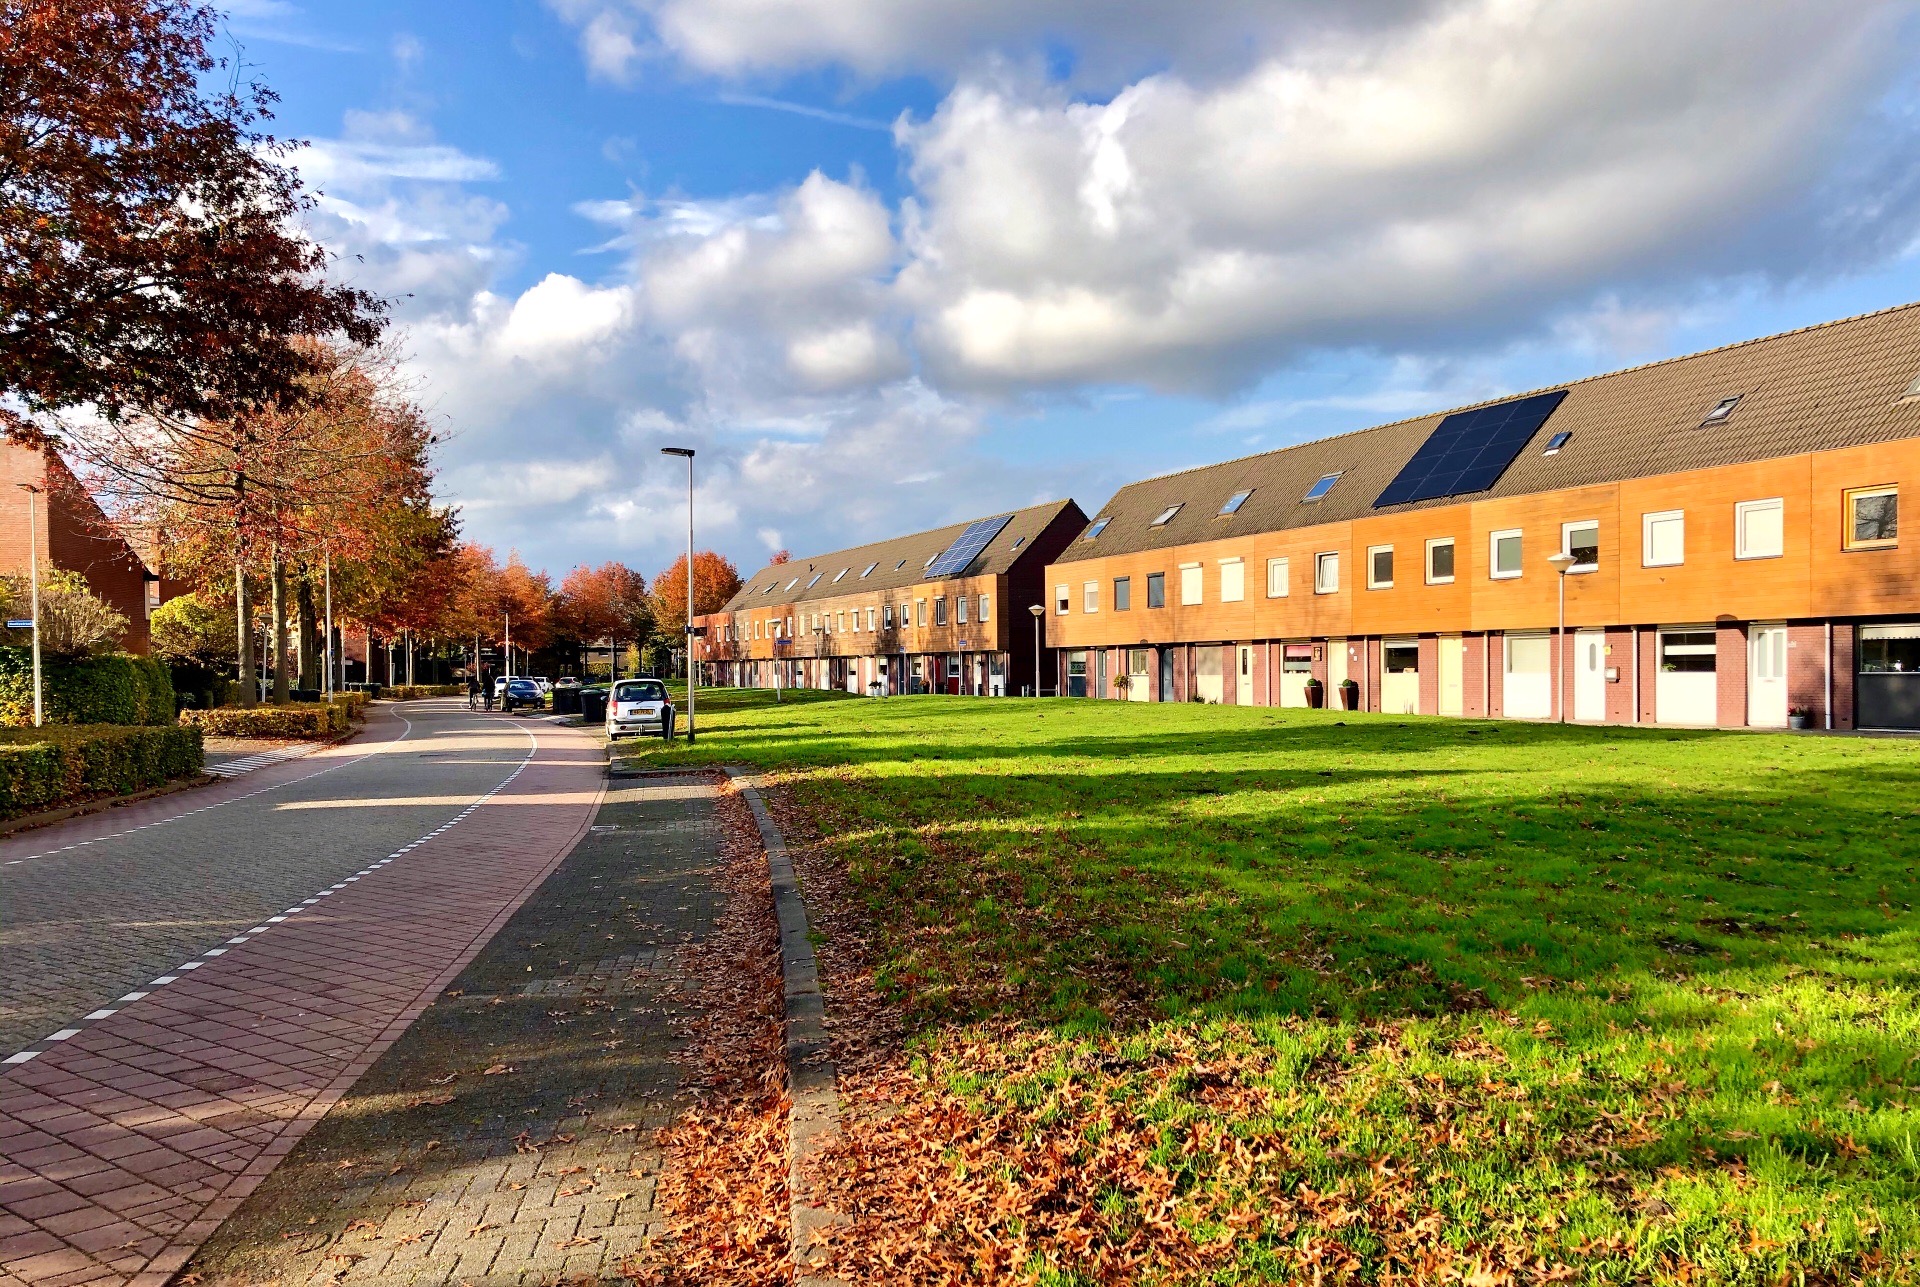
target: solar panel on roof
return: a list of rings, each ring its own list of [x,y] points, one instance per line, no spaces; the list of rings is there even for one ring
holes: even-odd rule
[[[976,521],[970,524],[948,549],[932,561],[926,570],[930,576],[949,576],[962,574],[994,538],[1012,521],[1012,513]]]
[[[1521,450],[1567,395],[1564,389],[1445,416],[1373,505],[1379,507],[1483,491],[1493,487]]]

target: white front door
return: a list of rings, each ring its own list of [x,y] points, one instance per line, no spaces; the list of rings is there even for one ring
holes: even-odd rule
[[[1606,656],[1605,633],[1600,630],[1581,630],[1576,632],[1574,643],[1574,719],[1583,722],[1603,722],[1606,717]]]
[[[1785,626],[1752,626],[1749,635],[1749,675],[1748,722],[1751,727],[1785,728],[1788,721],[1787,630]]]
[[[1656,719],[1659,724],[1713,726],[1717,719],[1717,639],[1712,625],[1663,629],[1658,634],[1657,651],[1658,671],[1655,685]]]
[[[1195,690],[1201,701],[1208,704],[1222,704],[1224,693],[1222,666],[1224,649],[1216,645],[1200,645],[1193,649]]]
[[[1253,679],[1253,647],[1241,644],[1236,650],[1236,704],[1245,706],[1254,704]]]
[[[1507,635],[1504,640],[1503,711],[1511,718],[1547,719],[1552,717],[1551,639],[1545,635]]]

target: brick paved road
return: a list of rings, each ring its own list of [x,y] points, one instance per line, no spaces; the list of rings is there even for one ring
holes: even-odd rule
[[[541,720],[502,721],[447,703],[409,705],[374,732],[386,739],[265,770],[236,781],[26,835],[0,847],[0,904],[5,936],[0,993],[31,1040],[51,1021],[69,1024],[31,1060],[5,1069],[0,1088],[0,1283],[158,1282],[182,1262],[465,964],[584,832],[600,787],[598,746],[588,737]]]
[[[426,711],[411,703],[403,708],[376,708],[367,739],[245,776],[232,784],[191,791],[0,840],[0,1058],[10,1055],[144,983],[429,831],[496,783],[527,755],[531,742],[519,727],[497,720],[484,723],[446,704]],[[164,818],[178,818],[113,839],[104,837]],[[94,843],[53,853],[46,852],[90,838]]]
[[[724,908],[710,782],[662,777],[612,788],[590,833],[487,947],[185,1267],[208,1286],[267,1283],[527,1285],[610,1277],[623,1256],[660,1231],[652,1200],[661,1162],[652,1134],[677,1111],[680,1075],[670,1056],[696,1009],[673,969],[676,947],[705,938]]]

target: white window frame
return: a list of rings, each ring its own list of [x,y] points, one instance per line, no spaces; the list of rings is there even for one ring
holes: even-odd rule
[[[1425,550],[1423,571],[1426,584],[1432,585],[1453,584],[1458,577],[1458,550],[1455,537],[1429,538],[1425,543]],[[1435,576],[1433,572],[1433,552],[1442,547],[1453,549],[1455,564],[1453,573],[1442,577]]]
[[[1562,523],[1562,540],[1560,548],[1561,552],[1571,554],[1571,531],[1592,526],[1595,531],[1594,547],[1596,552],[1595,562],[1587,564],[1571,564],[1565,570],[1570,573],[1580,573],[1597,571],[1599,567],[1598,552],[1600,541],[1600,522],[1597,518],[1587,520],[1576,520]]]
[[[1685,511],[1681,509],[1643,513],[1642,531],[1643,539],[1643,552],[1642,567],[1649,568],[1680,566],[1685,563]],[[1659,559],[1655,557],[1653,537],[1656,525],[1667,522],[1678,522],[1680,526],[1680,551],[1678,557],[1671,559]]]
[[[989,595],[983,594],[979,596],[977,619],[977,624],[986,624],[990,619],[990,607],[991,599]]]
[[[1231,557],[1218,559],[1219,568],[1220,602],[1241,602],[1245,600],[1245,566],[1243,557]]]
[[[1316,594],[1333,594],[1339,592],[1340,584],[1339,551],[1324,551],[1314,554],[1314,590]]]
[[[1083,583],[1083,614],[1094,614],[1099,611],[1100,603],[1100,582],[1096,580],[1090,580]]]
[[[1391,544],[1367,546],[1366,557],[1366,585],[1369,590],[1388,589],[1393,587],[1395,581],[1391,575],[1383,581],[1378,579],[1375,574],[1375,566],[1376,556],[1385,553],[1391,563],[1395,547]]]
[[[866,611],[867,613],[867,629],[869,633],[875,633],[876,613],[876,608],[869,606]]]
[[[1524,556],[1524,529],[1501,529],[1489,533],[1489,579],[1517,579],[1524,575],[1524,557],[1519,566],[1512,570],[1501,571],[1498,557],[1500,541],[1510,538],[1521,541],[1522,556]]]
[[[923,598],[916,598],[915,619],[916,628],[923,629],[927,628],[927,600]]]
[[[1202,565],[1197,562],[1179,564],[1180,580],[1180,606],[1198,606],[1204,602],[1204,570]]]
[[[1071,599],[1070,586],[1066,584],[1057,584],[1056,589],[1056,615],[1068,615],[1070,611],[1070,603]]]
[[[1284,556],[1267,559],[1267,598],[1290,597],[1290,559]]]
[[[1735,506],[1735,560],[1740,561],[1779,558],[1784,556],[1785,531],[1784,514],[1784,498],[1776,497],[1739,502]],[[1780,517],[1780,548],[1769,553],[1758,553],[1750,551],[1747,537],[1747,520],[1750,515],[1768,511],[1776,511]]]
[[[966,594],[955,595],[955,625],[968,625],[969,618],[970,596]]]

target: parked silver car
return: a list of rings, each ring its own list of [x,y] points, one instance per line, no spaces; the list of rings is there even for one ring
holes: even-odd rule
[[[609,693],[606,717],[606,730],[609,741],[618,740],[621,736],[647,734],[670,740],[674,733],[675,709],[662,682],[655,679],[630,679],[618,681]]]

